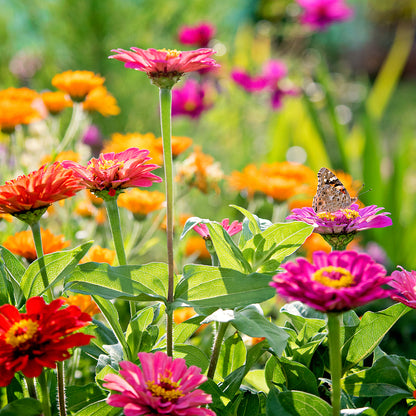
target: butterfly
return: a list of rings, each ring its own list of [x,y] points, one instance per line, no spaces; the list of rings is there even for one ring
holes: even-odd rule
[[[316,213],[323,212],[335,212],[341,209],[348,208],[353,203],[357,201],[357,198],[351,198],[346,188],[333,172],[323,166],[318,173],[318,183],[316,195],[314,196],[312,205],[313,209]]]

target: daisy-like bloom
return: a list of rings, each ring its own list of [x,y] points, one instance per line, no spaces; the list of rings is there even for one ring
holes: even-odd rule
[[[73,104],[66,93],[60,91],[50,92],[52,91],[47,91],[40,94],[43,102],[49,113],[53,115],[57,115],[61,113],[65,109],[72,106]]]
[[[185,183],[190,187],[195,187],[204,193],[208,193],[211,189],[219,192],[218,182],[223,178],[223,173],[218,162],[214,162],[214,159],[210,156],[202,153],[200,146],[195,146],[194,151],[191,155],[180,164],[177,171],[176,181]]]
[[[212,402],[211,396],[196,388],[208,379],[202,374],[197,366],[186,367],[185,359],[179,358],[174,359],[159,351],[155,353],[148,353],[142,352],[138,354],[142,368],[128,361],[120,361],[120,376],[111,373],[104,377],[104,387],[117,392],[112,394],[107,400],[108,404],[115,407],[123,407],[125,416],[154,415],[187,416],[215,416],[214,412],[208,409],[200,407]]]
[[[118,204],[119,206],[127,209],[134,214],[138,216],[138,219],[143,219],[149,214],[157,210],[161,209],[165,200],[165,195],[158,191],[146,191],[135,188],[121,194],[118,199]]]
[[[352,251],[335,251],[328,253],[318,251],[313,254],[313,262],[311,263],[302,258],[281,265],[285,272],[275,275],[270,285],[276,288],[278,294],[290,301],[300,301],[319,311],[326,312],[340,312],[347,311],[375,300],[390,296],[391,291],[383,289],[382,286],[390,281],[391,277],[387,277],[385,268],[374,261],[369,255]]]
[[[211,255],[206,247],[205,241],[199,237],[193,236],[192,236],[187,239],[185,247],[185,255],[188,257],[195,257],[201,260],[209,260],[211,259]]]
[[[206,48],[213,37],[215,35],[216,29],[214,25],[208,22],[202,22],[194,26],[182,26],[179,31],[178,38],[181,43],[186,45],[190,45],[202,48]]]
[[[391,276],[392,280],[388,283],[396,291],[392,294],[391,298],[396,301],[400,302],[412,308],[416,309],[416,271],[407,271],[401,267],[401,271],[394,271]]]
[[[207,99],[207,86],[192,79],[187,79],[181,88],[174,89],[172,93],[172,116],[187,116],[193,119],[196,119],[200,117],[202,112],[212,107],[213,103]]]
[[[130,148],[123,152],[119,153],[101,153],[99,158],[92,158],[85,167],[75,162],[69,161],[61,162],[64,167],[71,170],[84,186],[102,198],[113,197],[123,189],[131,187],[149,187],[155,182],[162,182],[161,178],[150,172],[160,166],[146,163],[150,159],[148,156],[149,150],[140,150],[136,148]]]
[[[0,307],[0,371],[1,375],[0,382],[0,387],[7,386],[12,380],[15,374],[20,371],[27,377],[32,378],[40,375],[44,367],[55,368],[57,361],[63,361],[71,357],[68,349],[89,344],[92,336],[75,331],[91,323],[91,317],[86,313],[82,313],[78,306],[61,307],[64,303],[61,299],[57,299],[48,304],[40,297],[32,297],[26,301],[26,312],[22,313],[13,305],[7,304]]]
[[[115,250],[104,248],[98,245],[95,245],[90,248],[88,252],[79,263],[93,262],[102,263],[106,263],[113,266],[115,260],[116,254]]]
[[[51,82],[53,86],[69,95],[74,102],[83,102],[88,93],[94,89],[103,85],[105,78],[99,76],[90,71],[73,71],[69,70],[54,76]]]
[[[191,138],[184,136],[172,136],[171,139],[172,153],[173,159],[177,158],[177,157],[191,146],[193,142]],[[156,150],[162,155],[163,155],[163,142],[161,137],[157,139],[156,138],[155,146]]]
[[[62,166],[60,162],[56,162],[48,166],[44,165],[38,170],[11,180],[0,186],[0,213],[8,213],[15,216],[21,220],[31,224],[37,221],[50,205],[55,202],[73,196],[84,187],[73,173]]]
[[[119,49],[111,50],[117,54],[108,57],[124,62],[126,68],[132,68],[141,71],[146,72],[152,83],[161,88],[171,88],[181,77],[184,73],[212,68],[218,68],[219,66],[211,56],[216,52],[208,48],[203,48],[191,51],[181,51],[165,49],[155,50],[157,49],[150,49],[144,50],[133,46],[130,51]]]
[[[26,230],[15,234],[8,237],[2,245],[14,254],[25,258],[30,262],[34,261],[37,257],[36,250],[31,230]],[[42,246],[44,254],[47,254],[59,251],[69,246],[70,242],[65,240],[65,235],[55,235],[48,229],[45,230],[41,227],[41,234]]]
[[[300,17],[301,23],[314,30],[322,31],[328,28],[331,24],[348,20],[354,15],[353,10],[345,2],[345,0],[296,0],[299,5],[303,8],[303,12]]]
[[[83,109],[86,111],[92,112],[96,111],[106,117],[114,115],[118,115],[120,112],[120,108],[118,107],[116,99],[110,94],[104,86],[103,86],[92,89],[87,95],[83,104]]]
[[[230,224],[228,218],[222,220],[220,224],[229,235],[232,236],[238,233],[242,230],[242,225],[243,224],[238,221],[234,221]],[[208,228],[206,224],[202,223],[201,223],[194,226],[193,229],[195,231],[202,237],[206,240],[210,239],[210,236]]]
[[[75,305],[80,309],[82,313],[86,313],[92,317],[97,314],[101,312],[97,305],[93,300],[91,296],[82,294],[77,294],[67,297],[59,297],[59,299],[63,300],[64,304],[69,305]]]

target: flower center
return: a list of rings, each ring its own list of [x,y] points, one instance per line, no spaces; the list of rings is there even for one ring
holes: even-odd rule
[[[335,216],[333,213],[327,212],[320,212],[316,214],[320,219],[331,221],[334,221],[336,217]]]
[[[172,58],[175,58],[180,56],[181,53],[182,52],[175,49],[173,50],[164,48],[162,49],[157,50],[161,52],[166,52],[166,54],[165,59],[168,60]]]
[[[125,164],[121,161],[111,160],[104,160],[100,159],[98,164],[100,169],[101,170],[105,170],[111,168],[115,166],[122,168],[124,165]]]
[[[346,219],[353,219],[359,217],[359,212],[348,208],[346,209],[341,210],[344,215]]]
[[[171,373],[166,376],[160,376],[158,383],[151,381],[146,381],[147,388],[152,394],[152,396],[160,397],[164,402],[171,401],[169,402],[174,402],[181,397],[185,396],[180,388],[180,382],[174,382],[170,379]]]
[[[32,339],[35,335],[38,329],[38,322],[33,321],[29,319],[23,319],[16,323],[9,329],[5,335],[5,341],[9,344],[16,348],[20,345]]]
[[[186,101],[184,105],[184,108],[185,110],[190,112],[196,109],[196,105],[195,102],[191,101]]]
[[[312,279],[326,286],[336,288],[350,287],[354,282],[354,276],[347,270],[341,267],[329,266],[318,269],[312,276]]]

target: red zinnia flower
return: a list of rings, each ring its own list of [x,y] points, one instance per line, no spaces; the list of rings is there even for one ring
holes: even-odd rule
[[[39,377],[44,367],[55,368],[57,361],[63,361],[71,357],[67,349],[88,344],[93,336],[80,333],[72,333],[85,326],[91,321],[91,317],[86,313],[82,313],[78,306],[71,306],[61,309],[64,302],[60,299],[53,300],[49,305],[40,297],[32,297],[26,301],[26,313],[20,313],[15,306],[7,304],[0,307],[0,387],[8,386],[17,371],[21,371],[27,377]]]

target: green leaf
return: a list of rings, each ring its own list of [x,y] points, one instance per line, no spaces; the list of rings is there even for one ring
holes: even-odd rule
[[[131,352],[131,357],[136,357],[139,351],[143,351],[141,348],[142,338],[145,337],[146,332],[146,328],[150,326],[153,320],[154,316],[154,311],[152,306],[148,306],[139,311],[133,318],[130,322],[127,328],[125,336]]]
[[[74,414],[74,416],[117,416],[122,414],[123,409],[113,407],[108,405],[105,400],[103,400],[89,405],[83,409]]]
[[[218,386],[212,379],[209,379],[198,387],[206,393],[211,395],[212,399],[212,403],[210,406],[211,409],[215,411],[216,415],[226,415],[225,407],[223,401],[223,397],[226,401],[226,397],[223,392]]]
[[[249,391],[245,391],[243,393],[236,412],[235,415],[240,416],[261,416],[261,397],[265,393],[256,393]]]
[[[241,207],[234,205],[229,205],[242,213],[246,217],[243,222],[242,232],[239,243],[239,247],[242,248],[246,242],[248,240],[252,238],[252,236],[259,233],[267,228],[273,224],[269,220],[261,219],[254,214],[247,210]]]
[[[192,345],[184,344],[175,344],[173,354],[174,358],[184,358],[188,367],[192,365],[196,366],[200,368],[202,373],[204,373],[208,367],[209,363],[208,357],[203,353],[201,349],[196,347]]]
[[[205,318],[201,315],[197,315],[179,324],[174,326],[174,334],[173,338],[175,343],[179,343],[177,344],[183,343],[189,339],[201,325],[201,321]]]
[[[90,383],[83,386],[67,386],[66,389],[67,404],[69,412],[76,412],[93,403],[106,398],[106,396],[96,383]]]
[[[194,226],[199,224],[201,223],[206,224],[210,222],[210,220],[208,219],[204,219],[197,217],[190,217],[192,218],[188,218],[184,226],[184,228],[181,234],[180,239],[184,239],[183,238]]]
[[[184,267],[183,278],[176,287],[175,300],[194,306],[205,307],[212,307],[232,309],[236,307],[243,307],[253,303],[260,303],[275,296],[275,290],[268,284],[272,280],[271,276],[257,273],[246,275],[235,270],[230,269],[199,265],[187,265]]]
[[[23,264],[14,254],[4,247],[0,246],[0,256],[4,262],[5,268],[10,277],[16,281],[16,282],[20,283],[21,280],[26,270],[25,266]]]
[[[380,416],[388,416],[390,411],[391,410],[392,410],[395,405],[403,400],[411,398],[409,394],[402,393],[398,393],[393,395],[389,397],[380,404],[377,408],[377,415]]]
[[[268,395],[266,411],[266,416],[332,416],[332,409],[330,405],[319,397],[308,393],[295,391],[287,392],[280,392],[276,389],[272,389]]]
[[[319,332],[326,327],[325,316],[324,314],[313,309],[300,302],[296,301],[297,302],[292,302],[285,305],[281,308],[280,312],[286,314],[289,318],[297,332],[300,333],[304,328],[304,337],[308,340]]]
[[[343,370],[345,372],[352,368],[369,355],[371,354],[386,334],[395,323],[411,309],[401,303],[397,303],[382,311],[378,312],[366,312],[363,316],[360,323],[354,332],[351,338],[346,340],[343,346],[343,355],[345,355],[345,349],[348,348]]]
[[[248,373],[244,378],[243,383],[250,386],[256,390],[257,391],[268,392],[269,390],[265,377],[265,373],[264,369],[256,369],[248,372]]]
[[[367,407],[363,408],[347,409],[341,410],[341,414],[342,416],[346,415],[345,416],[351,415],[352,416],[358,415],[371,416],[379,416],[377,412],[374,409]]]
[[[71,274],[71,273],[82,258],[87,252],[93,243],[91,242],[87,242],[71,250],[52,253],[44,256],[30,264],[30,265],[23,275],[21,282],[21,287],[26,298],[41,295],[46,289],[43,284],[42,273],[46,276],[49,283],[48,287],[52,287],[65,277]]]
[[[220,381],[224,380],[226,376],[244,364],[246,357],[246,349],[243,341],[238,333],[234,333],[233,335],[226,339],[221,348],[215,374],[216,376],[215,381]]]
[[[168,276],[167,264],[163,263],[151,263],[143,265],[132,265],[112,267],[105,263],[95,263],[91,262],[77,266],[70,276],[65,281],[65,289],[73,292],[98,295],[104,298],[109,299],[119,298],[124,300],[137,301],[156,301],[167,302]]]
[[[32,398],[24,398],[22,399],[16,400],[10,403],[0,410],[0,416],[15,416],[19,415],[30,416],[40,416],[43,412],[41,403],[39,401]]]

